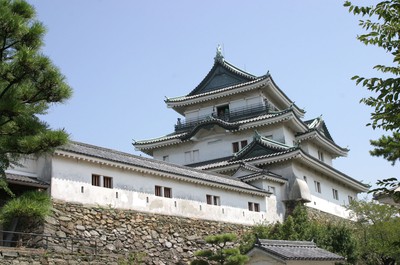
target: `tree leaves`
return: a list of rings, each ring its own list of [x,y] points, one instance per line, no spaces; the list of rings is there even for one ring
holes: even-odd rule
[[[39,119],[38,115],[45,114],[51,103],[62,103],[71,96],[72,90],[65,81],[64,77],[56,67],[52,64],[50,59],[40,53],[40,49],[43,43],[42,39],[45,32],[43,24],[36,20],[34,8],[25,1],[0,0],[0,161],[0,177],[4,178],[5,170],[18,159],[19,155],[50,151],[55,147],[66,143],[69,135],[63,130],[51,130],[47,124]]]

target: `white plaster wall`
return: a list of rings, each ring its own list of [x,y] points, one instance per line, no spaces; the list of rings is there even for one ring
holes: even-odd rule
[[[282,130],[284,138],[283,141],[286,145],[293,146],[293,143],[295,139],[295,132],[294,134],[293,130],[286,126],[282,126]]]
[[[272,136],[272,140],[282,143],[286,143],[287,144],[291,146],[292,145],[292,141],[288,144],[286,139],[284,138],[286,137],[285,132],[284,125],[282,124],[274,124],[272,125],[256,128],[257,132],[263,136],[266,137]]]
[[[314,171],[297,164],[293,166],[295,175],[301,178],[306,175],[308,185],[311,195],[312,201],[306,204],[307,206],[345,218],[348,218],[348,212],[343,205],[349,205],[348,196],[356,198],[357,194],[354,190],[347,186],[335,180],[329,178]],[[320,182],[321,188],[321,193],[316,192],[314,181]],[[332,189],[338,190],[339,200],[333,199],[333,193]]]
[[[136,172],[69,159],[57,157],[53,159],[53,174],[51,186],[51,194],[53,198],[61,200],[108,207],[122,208],[155,213],[205,219],[247,224],[253,224],[276,219],[276,212],[267,205],[270,201],[261,196],[257,196],[181,181],[149,175],[140,174]],[[108,176],[113,178],[113,189],[91,186],[91,178],[92,174]],[[154,185],[172,188],[172,198],[159,197],[154,195]],[[206,194],[220,196],[221,206],[206,205]],[[248,211],[248,202],[260,203],[260,212]]]
[[[234,142],[239,142],[246,139],[250,143],[252,142],[255,133],[255,129],[246,130],[233,133],[228,132],[224,129],[218,126],[216,126],[209,130],[201,129],[192,139],[178,145],[173,145],[160,148],[153,151],[153,157],[158,160],[162,160],[164,156],[169,156],[169,162],[174,163],[179,165],[183,165],[216,159],[233,155],[232,144]],[[262,136],[272,136],[273,140],[283,143],[287,142],[290,147],[293,143],[293,137],[288,140],[285,140],[286,134],[290,135],[290,130],[286,129],[281,125],[272,125],[270,126],[255,128]],[[192,151],[194,150],[199,150],[199,160],[197,161],[185,162],[185,152]]]
[[[269,197],[267,198],[268,202],[267,204],[269,208],[268,210],[269,212],[274,211],[276,212],[276,216],[275,221],[283,222],[286,210],[283,201],[285,198],[286,185],[275,182],[268,180],[262,179],[258,179],[254,181],[252,181],[248,184],[250,184],[261,189],[268,191],[270,186],[275,188],[275,194],[273,194]]]
[[[312,156],[318,159],[319,159],[318,155],[318,151],[319,151],[323,152],[324,160],[323,162],[331,166],[332,166],[332,156],[326,152],[326,151],[321,148],[318,147],[311,142],[309,141],[302,141],[300,145],[303,150]]]
[[[169,162],[182,165],[205,161],[233,155],[232,143],[244,140],[247,140],[249,144],[253,140],[254,131],[249,130],[244,132],[234,133],[225,132],[226,130],[216,125],[212,130],[208,131],[203,129],[198,132],[193,140],[188,141],[179,145],[170,146],[160,149],[154,151],[153,156],[155,159],[162,160],[164,156],[169,155]],[[199,150],[199,161],[192,161],[188,163],[185,160],[185,152],[192,151],[195,150]]]
[[[21,157],[18,161],[18,163],[12,166],[6,170],[6,172],[11,173],[29,176],[36,177],[37,177],[37,171],[38,173],[37,164],[37,160],[36,156],[32,155],[28,155],[28,156]]]

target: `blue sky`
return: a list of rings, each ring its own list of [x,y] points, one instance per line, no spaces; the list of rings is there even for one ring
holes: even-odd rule
[[[400,166],[393,167],[386,160],[369,156],[369,139],[376,139],[382,133],[364,125],[369,122],[370,109],[359,103],[361,98],[369,95],[365,89],[357,86],[350,78],[354,75],[376,75],[372,68],[375,64],[390,64],[390,57],[379,48],[366,46],[356,40],[356,36],[364,31],[358,26],[358,17],[349,14],[342,1],[319,1],[315,0],[293,1],[236,1],[220,0],[185,1],[79,0],[64,0],[50,1],[30,0],[37,10],[38,18],[48,29],[43,50],[61,70],[74,91],[73,97],[66,104],[53,106],[44,118],[54,128],[65,128],[74,140],[137,154],[132,145],[132,139],[139,140],[161,136],[171,132],[179,115],[165,105],[164,98],[186,95],[199,83],[212,67],[217,45],[222,44],[225,60],[255,75],[263,75],[269,70],[278,86],[300,107],[307,111],[305,119],[310,119],[322,115],[336,143],[350,149],[349,157],[334,160],[334,166],[345,173],[368,184],[374,184],[377,179],[396,176]],[[361,1],[366,4],[375,1]]]

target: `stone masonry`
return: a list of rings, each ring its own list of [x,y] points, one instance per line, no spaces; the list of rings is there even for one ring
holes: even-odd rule
[[[205,247],[204,236],[222,233],[234,233],[239,236],[249,229],[247,226],[171,216],[158,215],[126,210],[107,208],[94,207],[57,201],[53,201],[53,215],[46,218],[44,233],[57,236],[56,240],[51,238],[48,243],[49,249],[43,254],[37,254],[31,257],[16,250],[16,254],[9,254],[10,259],[5,255],[0,255],[0,264],[78,264],[127,264],[140,264],[135,262],[142,260],[141,264],[187,264],[194,258],[194,252]]]

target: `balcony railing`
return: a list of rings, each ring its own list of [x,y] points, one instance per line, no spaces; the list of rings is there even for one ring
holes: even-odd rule
[[[269,112],[269,106],[259,103],[260,104],[255,104],[243,107],[232,109],[222,114],[217,114],[216,111],[207,115],[200,116],[195,118],[187,119],[179,119],[175,127],[175,132],[182,132],[191,129],[201,122],[212,117],[214,117],[226,121],[232,122],[244,119],[258,116]]]

